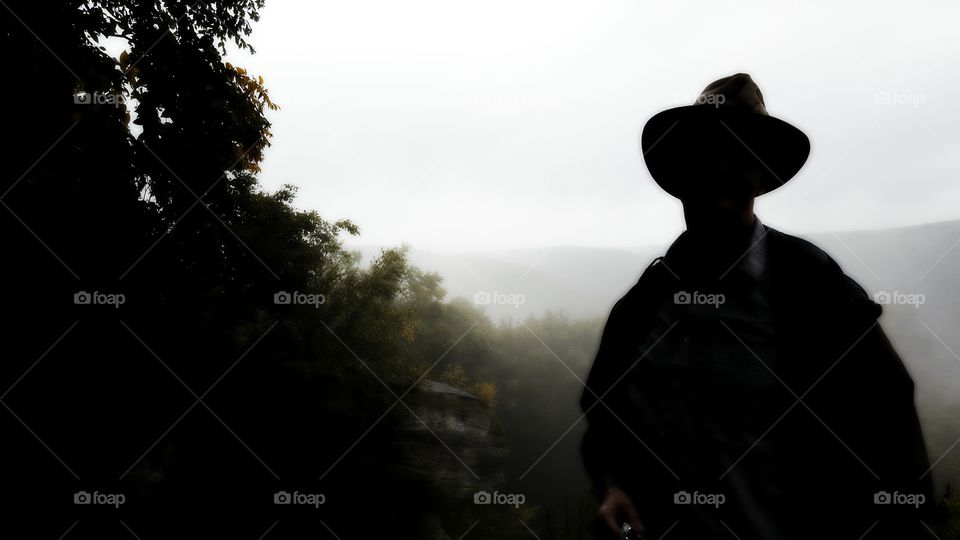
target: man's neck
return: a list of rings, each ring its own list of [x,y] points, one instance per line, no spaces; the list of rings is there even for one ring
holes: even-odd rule
[[[750,223],[743,223],[730,227],[722,227],[706,230],[698,230],[688,229],[684,257],[688,261],[691,270],[702,276],[713,276],[718,278],[741,260],[751,247],[751,239],[755,223],[755,216],[751,215]]]

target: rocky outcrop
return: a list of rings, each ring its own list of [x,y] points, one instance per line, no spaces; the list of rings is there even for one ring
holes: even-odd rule
[[[400,466],[423,479],[446,497],[471,503],[473,495],[479,489],[494,490],[504,485],[504,468],[507,452],[504,434],[491,409],[472,394],[444,383],[426,380],[403,399],[414,414],[398,406],[396,446],[401,458]]]

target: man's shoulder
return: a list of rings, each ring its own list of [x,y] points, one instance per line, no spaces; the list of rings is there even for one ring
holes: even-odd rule
[[[786,233],[772,227],[765,226],[772,257],[776,259],[785,259],[792,264],[799,264],[817,267],[835,272],[843,272],[837,262],[824,250],[812,242],[803,238]]]
[[[842,273],[840,266],[827,252],[812,242],[803,238],[789,234],[769,226],[763,225],[768,251],[768,256],[791,265],[796,265],[817,267],[835,273]],[[658,285],[676,278],[676,274],[670,269],[666,261],[666,256],[658,256],[648,265],[640,275],[637,281],[621,300],[642,294],[647,287]]]
[[[675,276],[664,261],[664,256],[658,256],[652,260],[640,275],[638,279],[614,305],[611,311],[611,315],[621,312],[633,312],[644,307],[648,307],[654,304],[655,299],[669,290],[668,284]]]
[[[870,298],[863,287],[854,279],[845,273],[839,264],[825,251],[808,240],[770,228],[768,234],[771,239],[771,256],[782,274],[787,274],[786,281],[795,284],[802,281],[807,283],[809,289],[842,301],[836,307],[849,306],[856,313],[861,313],[873,320],[879,316],[883,309]]]
[[[782,231],[763,224],[766,239],[767,255],[773,266],[780,271],[783,278],[786,273],[809,282],[833,282],[855,296],[866,296],[862,288],[853,279],[846,275],[835,259],[824,250],[809,240]],[[651,300],[669,292],[671,284],[677,281],[676,274],[670,269],[663,255],[652,260],[640,275],[636,283],[614,304],[613,311],[631,311],[641,305],[649,305]]]

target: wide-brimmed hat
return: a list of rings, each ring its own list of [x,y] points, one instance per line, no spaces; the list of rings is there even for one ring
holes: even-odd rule
[[[655,181],[668,193],[679,198],[684,188],[710,181],[711,165],[722,158],[755,165],[761,169],[763,193],[772,191],[793,177],[805,163],[810,151],[809,138],[796,127],[767,113],[761,91],[748,74],[738,73],[713,82],[702,91],[694,104],[668,109],[653,116],[644,126],[641,137],[641,147],[646,165]]]

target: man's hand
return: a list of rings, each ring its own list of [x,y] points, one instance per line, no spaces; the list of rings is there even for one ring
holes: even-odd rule
[[[619,537],[622,522],[626,521],[632,528],[632,535],[637,538],[645,538],[645,530],[631,499],[624,491],[617,487],[611,487],[606,490],[606,494],[599,509],[598,516],[608,527],[614,536]]]

